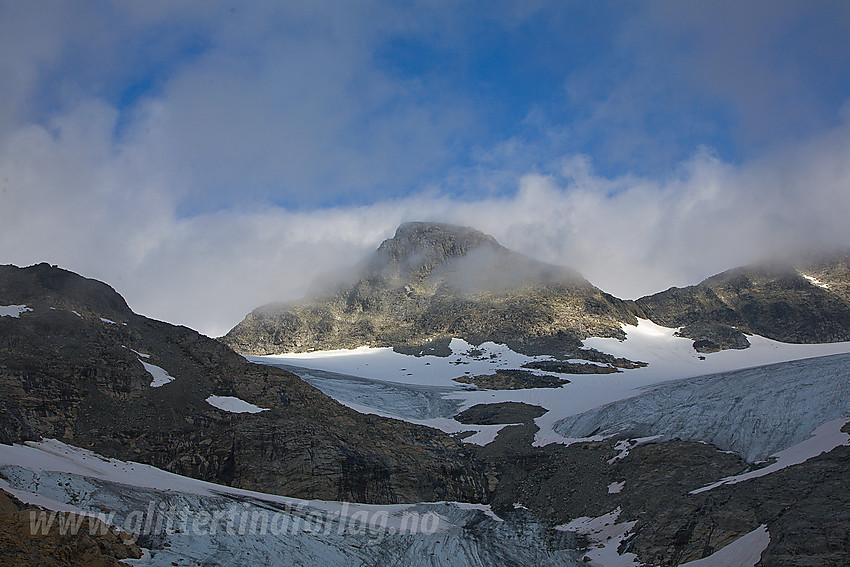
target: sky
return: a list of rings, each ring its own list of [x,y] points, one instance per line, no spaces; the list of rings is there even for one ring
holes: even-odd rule
[[[736,265],[850,245],[850,2],[841,1],[506,1],[301,1],[0,1],[0,262],[23,266],[45,261],[111,284],[137,312],[219,337],[259,304],[300,298],[324,272],[355,264],[405,221],[430,220],[472,226],[495,236],[503,245],[551,263],[574,267],[598,287],[626,299],[690,283]]]

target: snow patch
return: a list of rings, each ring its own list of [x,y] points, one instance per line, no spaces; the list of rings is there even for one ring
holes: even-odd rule
[[[661,435],[655,435],[651,436],[643,437],[631,440],[621,440],[616,443],[614,449],[620,452],[616,456],[608,460],[607,464],[611,465],[615,462],[623,459],[628,456],[631,450],[636,447],[660,439]]]
[[[521,425],[519,424],[500,424],[498,425],[477,425],[476,428],[480,428],[476,433],[463,439],[464,442],[483,446],[493,442],[502,428],[511,425]]]
[[[100,317],[100,320],[105,323],[116,325],[118,325],[119,324],[114,321],[110,320],[106,318]]]
[[[800,272],[798,272],[800,275],[814,285],[820,287],[824,289],[830,289],[829,283],[827,284],[810,275]]]
[[[268,411],[268,408],[262,408],[236,397],[228,396],[209,396],[206,400],[209,404],[218,409],[232,413],[258,413],[264,411]]]
[[[22,313],[30,311],[33,311],[33,309],[25,305],[10,305],[6,306],[0,306],[0,317],[6,317],[19,318]]]
[[[151,375],[153,379],[149,386],[153,387],[160,387],[176,379],[167,373],[164,369],[158,366],[145,362],[140,359],[141,364],[142,364],[147,372]]]
[[[439,503],[451,505],[463,510],[475,510],[483,512],[487,516],[497,522],[504,522],[504,519],[497,515],[492,509],[491,505],[487,504],[481,504],[451,501],[444,501]]]
[[[760,560],[763,552],[770,542],[770,535],[765,524],[759,527],[710,555],[704,558],[681,564],[680,567],[754,567]]]
[[[707,491],[725,484],[733,484],[764,476],[793,465],[799,464],[843,445],[850,445],[850,435],[841,431],[849,418],[845,417],[827,422],[814,430],[810,438],[773,455],[776,461],[768,466],[746,473],[725,478],[713,484],[691,491],[691,495]]]
[[[595,518],[581,517],[573,520],[566,524],[554,527],[558,530],[575,532],[585,536],[596,545],[586,553],[586,557],[593,563],[605,567],[636,567],[641,565],[634,553],[618,553],[618,547],[638,522],[634,521],[616,523],[622,509],[618,507],[611,512]]]
[[[613,482],[608,485],[607,489],[609,494],[619,494],[625,486],[625,480],[620,482]]]

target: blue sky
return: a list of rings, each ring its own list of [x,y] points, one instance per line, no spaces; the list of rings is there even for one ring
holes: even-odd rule
[[[0,261],[24,264],[49,260],[114,284],[138,310],[217,334],[260,302],[297,297],[320,272],[368,252],[401,221],[426,218],[472,225],[493,233],[504,243],[552,262],[573,265],[603,288],[628,297],[690,282],[732,265],[784,252],[850,244],[847,173],[850,108],[850,4],[843,1],[545,2],[220,2],[199,0],[179,2],[0,2],[0,196],[3,200]]]

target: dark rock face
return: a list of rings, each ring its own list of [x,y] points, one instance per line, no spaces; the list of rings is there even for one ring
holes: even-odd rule
[[[250,364],[225,346],[184,327],[173,326],[134,314],[111,288],[57,268],[41,265],[28,268],[0,267],[0,305],[28,305],[31,309],[17,318],[0,316],[0,442],[13,443],[47,436],[112,457],[147,463],[179,474],[250,489],[291,496],[382,503],[439,500],[481,500],[483,484],[474,459],[458,440],[432,429],[354,412],[320,393],[294,375],[280,369]],[[211,406],[206,400],[211,395],[237,397],[268,410],[258,413],[230,413]],[[160,387],[151,387],[152,377],[142,362],[162,368],[175,379]]]
[[[372,256],[358,266],[350,280],[299,303],[269,305],[255,310],[220,340],[243,354],[263,354],[363,346],[391,346],[407,352],[422,352],[455,336],[477,344],[491,339],[528,353],[543,346],[551,353],[579,347],[581,339],[591,336],[624,337],[619,323],[636,323],[634,305],[603,293],[572,270],[549,265],[501,247],[492,237],[470,228],[434,223],[410,223],[400,226],[394,237],[383,242]]]
[[[0,266],[2,273],[0,280],[0,298],[8,304],[20,304],[43,303],[58,308],[70,311],[82,309],[98,313],[101,317],[123,321],[133,313],[122,297],[111,287],[103,282],[82,277],[72,272],[52,267],[46,262],[23,269],[8,265]]]
[[[838,256],[814,265],[796,268],[754,266],[730,270],[707,279],[695,286],[676,288],[638,299],[636,303],[646,316],[658,324],[670,327],[681,327],[680,335],[695,339],[695,348],[703,353],[729,348],[748,348],[745,333],[758,334],[778,341],[794,343],[818,343],[850,340],[850,303],[847,292],[850,282],[848,264],[850,256]],[[829,284],[808,273],[820,274]]]
[[[459,423],[485,425],[526,423],[544,414],[548,411],[539,406],[518,402],[501,402],[490,404],[476,404],[457,414],[454,418]]]
[[[464,376],[452,379],[457,382],[474,385],[481,389],[498,390],[510,390],[540,388],[558,388],[571,381],[552,375],[538,375],[528,370],[514,369],[503,369],[487,375]]]
[[[607,365],[603,366],[587,363],[578,363],[555,361],[533,361],[523,365],[524,368],[530,368],[550,372],[554,372],[566,374],[605,374],[622,372],[615,367]]]

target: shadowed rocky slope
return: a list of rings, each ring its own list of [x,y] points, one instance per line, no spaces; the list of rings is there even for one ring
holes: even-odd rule
[[[844,254],[825,258],[796,267],[784,266],[753,266],[736,268],[711,277],[694,286],[671,289],[637,300],[637,304],[646,316],[657,323],[669,327],[682,327],[679,334],[695,340],[695,348],[704,353],[726,348],[745,348],[749,346],[745,333],[761,335],[778,341],[794,343],[816,343],[850,341],[850,255]]]
[[[451,337],[463,338],[476,345],[488,340],[508,344],[520,351],[561,353],[575,348],[588,336],[624,337],[620,323],[636,323],[634,306],[599,290],[573,270],[549,265],[502,247],[490,236],[470,228],[434,223],[410,223],[400,226],[394,237],[383,242],[374,254],[358,266],[349,280],[297,303],[268,305],[255,310],[221,340],[240,353],[261,355],[284,352],[372,346],[392,346],[410,352],[439,352]]]
[[[440,431],[352,411],[282,369],[250,364],[225,346],[194,331],[135,315],[111,287],[45,264],[24,268],[0,265],[0,305],[25,305],[30,309],[17,316],[0,316],[0,442],[10,443],[53,437],[107,456],[151,464],[179,474],[235,486],[291,496],[382,503],[447,499],[479,501],[483,493],[474,461],[460,442]],[[234,396],[268,410],[257,413],[232,413],[215,408],[205,400],[210,396]],[[143,363],[164,369],[174,380],[159,387],[151,387],[153,378]]]

